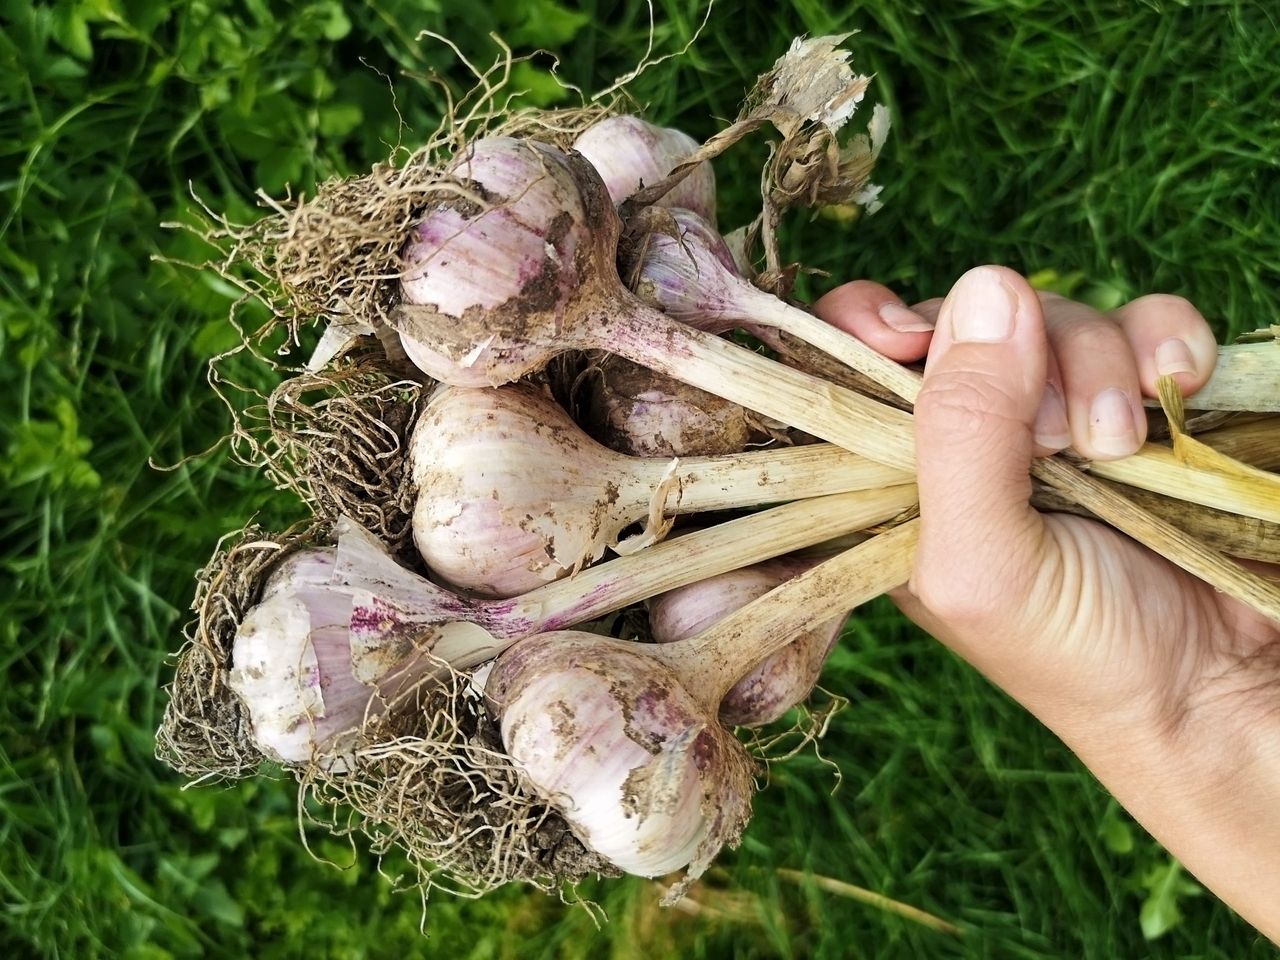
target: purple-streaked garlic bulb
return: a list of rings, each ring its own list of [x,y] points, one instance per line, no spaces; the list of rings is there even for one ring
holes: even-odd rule
[[[501,705],[501,727],[505,748],[541,796],[562,798],[560,811],[582,842],[627,873],[653,878],[690,865],[693,873],[701,872],[722,845],[735,843],[749,815],[752,790],[752,764],[742,747],[668,667],[629,644],[585,633],[559,632],[524,640],[498,659],[485,690],[491,702]]]
[[[666,535],[667,515],[752,506],[901,483],[905,475],[829,445],[754,451],[714,458],[644,459],[621,455],[591,440],[546,393],[525,383],[496,388],[439,390],[419,418],[410,441],[410,462],[416,497],[412,523],[415,543],[432,572],[452,585],[488,597],[516,596],[598,560],[606,549],[644,546]],[[625,529],[642,520],[648,523],[639,540],[617,541]]]
[[[486,600],[457,595],[398,565],[378,539],[348,517],[336,523],[337,547],[308,548],[291,554],[268,578],[260,602],[245,614],[233,644],[229,683],[246,708],[254,741],[264,755],[293,765],[340,755],[343,735],[443,663],[464,671],[491,659],[518,639],[595,619],[665,590],[889,519],[914,502],[913,486],[902,486],[797,502],[737,519],[599,566],[516,599]]]
[[[571,631],[544,634],[518,643],[498,658],[485,690],[507,750],[531,789],[558,808],[583,844],[629,872],[651,877],[688,864],[687,882],[700,874],[722,846],[736,841],[750,813],[751,764],[742,746],[717,719],[718,708],[728,690],[758,664],[779,651],[799,633],[906,581],[911,571],[919,524],[914,519],[821,563],[729,615],[695,636],[665,644],[637,644]]]
[[[432,206],[415,226],[403,253],[402,297],[405,304],[430,307],[445,326],[469,319],[470,343],[465,351],[445,351],[415,335],[412,325],[397,324],[406,354],[425,372],[441,382],[478,386],[513,380],[542,365],[559,350],[547,350],[536,330],[523,329],[531,313],[539,326],[559,324],[582,289],[583,260],[594,255],[591,228],[580,185],[563,153],[539,141],[490,138],[473,141],[450,169],[459,193]],[[491,323],[504,342],[484,342]],[[531,336],[528,343],[519,342],[523,333]]]
[[[734,684],[720,705],[720,721],[732,726],[758,726],[770,723],[806,699],[817,682],[826,661],[839,638],[846,616],[842,615],[804,631],[776,653],[767,658]],[[678,641],[702,632],[735,610],[765,594],[784,581],[816,563],[785,559],[754,565],[681,587],[647,601],[652,637],[658,644]]]
[[[266,757],[294,765],[309,762],[316,754],[318,745],[343,732],[359,726],[371,701],[371,690],[354,677],[350,640],[351,598],[327,589],[337,559],[334,548],[307,548],[292,555],[275,570],[266,583],[261,601],[244,616],[233,641],[229,684],[248,711],[254,742]]]
[[[659,127],[633,115],[619,115],[600,121],[583,132],[574,143],[574,149],[583,155],[599,173],[615,205],[621,204],[643,186],[651,185],[664,177],[699,148],[694,138],[676,129]],[[714,172],[709,162],[702,162],[658,201],[657,205],[691,209],[714,224],[716,201]]]
[[[623,359],[607,356],[583,382],[583,426],[594,439],[618,452],[637,457],[667,457],[708,456],[733,453],[766,443],[776,437],[765,429],[760,418],[736,404]],[[785,437],[784,429],[775,433]]]
[[[739,326],[771,345],[776,345],[776,331],[784,331],[818,348],[860,372],[869,375],[913,403],[921,382],[919,375],[896,364],[844,332],[758,288],[742,277],[729,246],[712,224],[692,210],[675,208],[651,219],[655,229],[628,244],[622,267],[639,298],[674,318],[710,333],[721,333]]]
[[[412,360],[433,378],[457,386],[485,386],[510,382],[544,368],[551,358],[568,351],[603,350],[617,354],[876,460],[906,469],[914,469],[914,435],[908,415],[677,322],[639,300],[619,279],[616,262],[621,223],[597,171],[578,153],[563,154],[547,144],[503,138],[471,141],[445,178],[429,187],[439,199],[428,206],[403,251],[406,268],[401,284],[402,302],[390,318]]]
[[[654,230],[629,247],[630,262],[623,265],[623,275],[630,278],[634,291],[643,301],[660,309],[669,316],[708,332],[723,333],[751,319],[750,310],[763,298],[775,299],[752,285],[741,276],[731,251],[724,239],[706,219],[687,209],[673,208],[654,218],[663,228]]]
[[[617,452],[639,457],[673,457],[706,456],[733,453],[766,443],[773,439],[761,426],[760,419],[741,406],[620,358],[610,357],[584,383],[584,427],[592,437]]]

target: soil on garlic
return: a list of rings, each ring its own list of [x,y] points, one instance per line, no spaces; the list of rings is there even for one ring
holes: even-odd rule
[[[260,597],[263,583],[284,557],[316,539],[316,529],[302,529],[274,535],[253,525],[224,538],[208,563],[196,576],[196,593],[192,605],[194,617],[184,630],[186,639],[178,653],[174,679],[168,687],[169,700],[156,735],[156,757],[189,778],[239,779],[254,774],[265,758],[253,742],[247,711],[228,684],[232,645],[241,620]]]
[[[617,875],[617,870],[582,845],[559,814],[531,793],[503,750],[498,730],[471,686],[470,676],[443,667],[436,677],[403,697],[385,717],[366,723],[356,748],[354,769],[339,776],[313,766],[302,778],[303,789],[322,804],[315,821],[338,836],[358,832],[367,838],[376,854],[397,849],[407,854],[425,891],[436,888],[467,896],[478,896],[511,882],[525,882],[546,890],[592,875]]]

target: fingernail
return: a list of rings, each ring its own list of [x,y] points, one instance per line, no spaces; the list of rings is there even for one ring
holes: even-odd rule
[[[890,302],[881,306],[878,311],[878,315],[884,323],[896,331],[904,333],[933,332],[934,326],[914,311],[902,304]]]
[[[1163,377],[1180,373],[1192,374],[1196,372],[1194,357],[1185,341],[1178,338],[1168,338],[1160,343],[1155,349],[1155,362],[1157,373]]]
[[[1018,304],[1013,290],[1002,281],[998,272],[985,268],[975,268],[964,275],[954,287],[943,308],[948,313],[952,338],[958,342],[979,342],[994,343],[1006,341],[1013,334],[1014,316]]]
[[[1110,388],[1100,393],[1094,398],[1090,411],[1090,438],[1092,447],[1100,453],[1112,456],[1126,456],[1135,452],[1139,444],[1131,405],[1126,393],[1116,388]]]
[[[1034,424],[1033,432],[1036,443],[1045,448],[1060,450],[1070,445],[1071,441],[1070,431],[1065,404],[1062,394],[1054,384],[1048,383],[1046,387]]]

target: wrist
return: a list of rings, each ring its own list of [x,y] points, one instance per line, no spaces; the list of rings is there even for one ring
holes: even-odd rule
[[[1117,713],[1116,717],[1069,725],[1058,732],[1132,815],[1208,888],[1270,938],[1280,943],[1280,646],[1276,644],[1271,666],[1258,654],[1226,671],[1209,674],[1190,687],[1177,709],[1141,707]]]

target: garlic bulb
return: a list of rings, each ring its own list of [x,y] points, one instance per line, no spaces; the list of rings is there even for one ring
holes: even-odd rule
[[[594,439],[615,451],[638,457],[665,457],[709,456],[739,452],[774,439],[755,415],[736,404],[618,357],[607,356],[598,364],[592,375],[584,379],[583,426]]]
[[[698,143],[691,137],[677,129],[657,127],[634,115],[619,115],[600,121],[583,132],[574,143],[574,149],[583,155],[599,173],[615,205],[620,204],[639,189],[663,178],[698,149]],[[656,205],[688,208],[714,223],[716,202],[714,173],[709,162],[703,162],[658,201]]]
[[[642,300],[661,309],[667,315],[703,330],[719,333],[732,329],[739,323],[750,321],[753,308],[758,308],[762,297],[776,300],[753,286],[740,276],[732,253],[724,239],[707,220],[688,209],[674,208],[666,212],[674,220],[677,236],[658,229],[646,235],[643,241],[628,248],[635,257],[622,274],[635,277],[634,290]]]
[[[336,562],[333,548],[305,549],[292,555],[272,574],[264,588],[262,601],[250,610],[240,624],[233,642],[229,686],[241,699],[249,715],[254,741],[266,756],[285,763],[304,763],[316,756],[318,746],[336,734],[360,725],[370,701],[370,689],[356,679],[352,668],[349,632],[351,609],[349,597],[324,589]]]
[[[345,734],[444,662],[461,671],[488,661],[517,639],[595,619],[672,587],[884,521],[914,502],[913,486],[904,486],[802,501],[740,518],[586,571],[576,578],[551,584],[515,600],[483,600],[455,594],[396,564],[379,540],[347,517],[336,525],[337,547],[298,550],[281,563],[265,582],[261,601],[244,616],[233,642],[229,684],[245,706],[255,742],[265,755],[289,764],[340,755]]]
[[[592,441],[544,392],[525,383],[487,389],[454,388],[438,391],[420,416],[410,441],[411,473],[417,492],[412,523],[415,543],[431,570],[450,584],[490,598],[519,595],[600,559],[606,548],[626,549],[617,543],[622,530],[645,519],[647,528],[631,545],[651,543],[665,535],[670,514],[743,507],[900,483],[904,475],[828,445],[756,451],[721,457],[667,461],[622,456]]]
[[[731,250],[712,224],[691,210],[674,208],[667,212],[669,223],[652,217],[654,228],[641,239],[633,239],[623,252],[623,275],[631,277],[636,295],[666,314],[705,331],[718,333],[740,326],[768,343],[774,330],[792,334],[913,403],[920,387],[920,375],[890,360],[848,334],[754,286],[742,276]],[[675,236],[670,232],[669,221],[675,221]]]
[[[734,684],[720,704],[719,715],[723,723],[735,726],[760,726],[774,721],[808,697],[840,635],[847,615],[842,615],[804,631]],[[647,604],[653,639],[659,643],[675,642],[702,632],[724,617],[816,563],[784,560],[762,563],[693,583],[650,599]]]
[[[429,305],[435,314],[452,322],[480,313],[510,336],[519,338],[523,310],[544,314],[557,323],[577,289],[578,259],[590,253],[590,231],[579,185],[555,148],[537,141],[492,138],[473,141],[451,167],[453,176],[484,201],[450,198],[431,208],[415,227],[403,253],[402,299],[409,305]],[[430,376],[442,382],[478,386],[520,378],[531,365],[544,365],[547,353],[533,345],[528,351],[516,347],[514,358],[498,344],[478,343],[463,356],[439,350],[401,326],[401,341],[410,359]],[[514,361],[515,371],[496,375],[493,368],[508,370]]]
[[[723,845],[735,842],[749,816],[752,780],[746,752],[715,717],[726,691],[755,665],[782,649],[797,633],[906,581],[911,572],[920,521],[912,520],[819,564],[729,615],[696,636],[666,644],[632,644],[568,630],[545,634],[515,644],[497,659],[485,690],[508,752],[532,789],[556,806],[585,845],[629,872],[652,876],[689,864],[686,883],[700,874]]]
[[[639,300],[620,282],[615,261],[622,225],[598,174],[581,155],[530,141],[490,138],[471,141],[448,175],[431,187],[445,198],[430,207],[403,252],[406,266],[401,288],[403,301],[390,318],[412,360],[433,378],[453,385],[478,386],[508,383],[545,367],[550,358],[569,351],[607,350],[882,462],[907,470],[914,466],[914,438],[908,415],[677,322]]]
[[[673,672],[628,644],[589,634],[565,632],[542,635],[519,643],[497,660],[485,693],[500,709],[503,742],[518,767],[539,795],[565,799],[559,809],[581,841],[626,872],[652,878],[689,865],[696,876],[723,844],[735,842],[750,812],[751,763],[741,745],[687,692]]]

